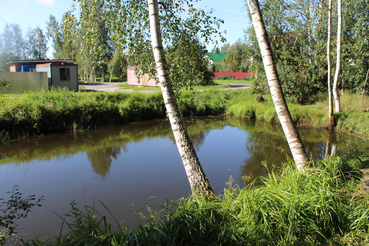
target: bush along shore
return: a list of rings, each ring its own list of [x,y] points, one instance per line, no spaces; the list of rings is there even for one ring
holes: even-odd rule
[[[369,168],[369,158],[356,153],[356,158],[336,157],[331,157],[314,164],[304,172],[299,172],[291,162],[278,171],[271,171],[267,177],[262,177],[257,186],[255,182],[242,189],[232,186],[231,180],[227,189],[214,199],[209,201],[196,194],[178,201],[168,201],[158,210],[149,210],[144,222],[138,224],[136,228],[122,227],[116,219],[116,225],[108,224],[106,218],[90,207],[83,213],[73,201],[71,212],[67,215],[68,221],[64,221],[64,225],[69,232],[63,235],[56,236],[46,241],[35,239],[26,242],[20,241],[25,245],[367,245],[369,241],[369,199],[358,180],[362,177],[358,170],[365,167]]]
[[[66,90],[56,89],[48,92],[44,91],[19,95],[3,95],[0,99],[0,131],[10,139],[16,139],[41,134],[56,133],[81,130],[105,126],[119,125],[129,122],[141,121],[155,119],[162,119],[166,117],[165,109],[160,92],[151,94],[134,93],[82,92],[71,92]],[[279,122],[270,95],[263,95],[260,101],[255,100],[260,95],[251,90],[231,90],[227,91],[211,90],[200,92],[181,91],[180,98],[180,106],[184,116],[197,116],[226,114],[251,120],[255,119],[275,123]],[[337,128],[367,139],[369,138],[369,98],[362,101],[360,96],[346,94],[342,99],[344,111],[335,115]],[[328,108],[326,100],[321,100],[312,105],[301,105],[289,103],[291,114],[296,124],[300,127],[326,127],[328,120],[327,114]],[[344,107],[346,102],[349,107]]]

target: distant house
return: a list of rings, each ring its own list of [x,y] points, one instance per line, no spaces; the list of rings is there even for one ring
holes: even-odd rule
[[[0,78],[5,79],[11,83],[10,91],[8,92],[2,89],[0,93],[22,93],[26,91],[36,91],[42,89],[48,90],[52,87],[58,87],[67,88],[72,91],[78,91],[78,65],[73,64],[74,60],[21,60],[19,61],[12,61],[9,63],[10,73],[0,74]]]
[[[142,74],[139,80],[137,75],[136,68],[139,66],[135,65],[133,66],[129,66],[127,69],[127,83],[128,85],[145,86],[161,86],[157,82],[155,78],[150,78],[149,74],[145,73]]]

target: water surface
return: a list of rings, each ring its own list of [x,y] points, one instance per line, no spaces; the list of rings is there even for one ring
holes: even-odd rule
[[[81,209],[86,205],[95,206],[103,214],[108,214],[99,202],[100,199],[120,222],[132,227],[139,216],[134,211],[132,204],[143,209],[146,204],[153,205],[164,202],[166,198],[176,199],[190,195],[190,189],[182,163],[172,135],[169,123],[165,121],[149,121],[121,126],[92,130],[84,133],[49,135],[11,143],[0,151],[7,154],[7,158],[0,160],[0,197],[7,197],[7,193],[16,183],[25,197],[32,194],[45,197],[41,208],[35,208],[26,219],[20,221],[19,232],[26,238],[34,237],[44,233],[55,235],[59,233],[61,221],[56,214],[63,216],[70,210],[69,203],[74,199]],[[267,174],[269,169],[280,166],[289,154],[287,143],[280,127],[262,123],[254,123],[232,118],[198,118],[192,121],[187,119],[186,125],[208,179],[215,190],[219,193],[226,187],[226,183],[232,175],[235,185],[243,187],[246,180]],[[299,130],[309,155],[315,159],[322,159],[326,153],[328,136],[330,146],[337,145],[337,154],[346,153],[351,146],[364,144],[358,140],[347,136],[333,136],[322,130]]]

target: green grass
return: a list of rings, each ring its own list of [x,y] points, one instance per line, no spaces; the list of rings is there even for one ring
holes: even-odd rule
[[[78,92],[70,92],[65,90],[56,89],[49,91],[34,92],[20,95],[10,94],[0,96],[0,129],[4,130],[12,138],[17,138],[37,134],[71,131],[95,127],[117,125],[130,122],[154,119],[160,119],[165,117],[165,110],[161,94],[159,90],[155,93],[145,94],[137,92],[133,93],[84,91]],[[194,115],[196,116],[224,114],[249,120],[257,120],[275,123],[279,123],[277,115],[270,95],[263,95],[264,101],[260,102],[256,101],[258,94],[254,94],[254,90],[232,90],[226,91],[210,89],[201,92],[196,90],[205,87],[195,87],[195,91],[182,90],[179,94],[180,107],[184,116]],[[369,139],[369,100],[367,96],[362,103],[360,95],[346,93],[342,100],[343,113],[335,113],[337,129]],[[292,103],[288,103],[289,108],[295,124],[301,127],[327,127],[328,117],[328,102],[323,98],[320,102],[310,105],[300,105]],[[147,90],[148,86],[140,89]]]
[[[138,91],[155,90],[160,91],[160,87],[159,86],[155,87],[151,86],[138,86],[128,85],[125,83],[122,84],[118,86],[123,88],[121,89],[129,89],[134,91]],[[227,88],[231,88],[231,86],[229,85],[223,85],[211,84],[213,85],[209,85],[195,86],[191,89],[196,90],[203,90],[218,89]],[[181,90],[190,90],[190,88],[184,88]]]
[[[249,85],[253,84],[253,81],[251,80],[235,80],[237,79],[231,80],[221,80],[213,79],[214,83],[221,84],[245,84]]]
[[[148,86],[141,86],[127,85],[127,83],[122,83],[124,84],[117,85],[123,89],[129,89],[135,91],[142,91],[151,90],[160,91],[160,87]]]
[[[334,114],[336,125],[336,129],[342,131],[369,139],[369,97],[365,96],[362,102],[360,94],[354,94],[346,93],[341,99],[341,104],[342,112]],[[226,108],[226,114],[236,116],[247,119],[255,119],[278,123],[278,118],[270,95],[263,95],[265,101],[261,102],[257,102],[256,99],[257,94],[253,94],[249,91],[240,102],[236,99],[232,100],[233,104]],[[317,127],[328,128],[328,100],[323,96],[317,94],[317,98],[321,98],[321,100],[311,105],[301,105],[293,103],[287,103],[292,117],[296,125],[303,127]]]
[[[125,82],[127,81],[127,77],[125,76],[118,78],[120,77],[117,77],[113,76],[111,82]],[[105,83],[109,82],[110,78],[110,76],[106,76],[104,77],[104,81]],[[101,82],[101,77],[97,77],[96,80],[97,82]]]
[[[336,123],[337,129],[345,132],[363,137],[366,139],[369,139],[369,97],[364,95],[363,101],[361,94],[355,94],[347,92],[345,94],[340,96],[341,112],[334,115]],[[320,120],[320,121],[325,123],[318,124],[325,126],[328,121],[328,102],[326,99],[326,95],[324,95],[323,99],[312,105],[306,106],[322,112],[324,113]]]
[[[107,223],[107,218],[101,215],[91,207],[87,207],[85,212],[78,209],[75,203],[71,203],[72,208],[70,213],[67,217],[73,221],[63,219],[65,230],[69,230],[67,234],[62,234],[43,242],[36,240],[31,241],[26,245],[351,245],[356,241],[360,245],[367,245],[369,241],[369,225],[368,220],[369,208],[368,195],[359,197],[353,192],[346,192],[361,184],[356,180],[350,180],[346,178],[347,173],[359,168],[368,167],[368,157],[365,164],[357,165],[354,159],[349,160],[344,157],[334,157],[322,161],[303,172],[299,172],[292,163],[287,165],[279,171],[271,171],[267,177],[261,178],[259,185],[252,184],[242,189],[232,186],[232,179],[229,183],[230,187],[226,189],[215,199],[209,201],[195,194],[187,198],[176,201],[167,201],[155,210],[148,208],[148,214],[136,228],[121,227],[118,223],[114,226]]]
[[[207,90],[218,89],[229,88],[233,88],[229,85],[222,85],[213,84],[209,85],[206,85],[194,86],[194,90]]]
[[[17,138],[34,134],[62,132],[104,126],[118,125],[127,122],[138,121],[165,117],[165,113],[162,98],[159,93],[148,95],[136,93],[118,93],[90,92],[73,92],[58,89],[46,92],[44,91],[33,93],[25,94],[21,97],[1,97],[0,102],[2,106],[0,110],[0,129],[4,130],[12,138]]]

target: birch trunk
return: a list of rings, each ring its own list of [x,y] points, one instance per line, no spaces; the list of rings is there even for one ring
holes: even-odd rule
[[[330,54],[331,48],[331,20],[332,4],[332,0],[329,0],[328,19],[328,31],[327,50],[327,58],[328,72],[327,77],[328,75],[328,94],[329,108],[328,112],[329,116],[328,128],[333,131],[334,127],[333,108],[332,86],[331,77],[331,58]]]
[[[328,131],[327,142],[326,147],[325,158],[327,158],[330,156],[329,152],[330,154],[331,148],[331,143],[333,142],[334,138],[334,132],[332,131]],[[332,156],[332,152],[331,151],[331,156]]]
[[[337,146],[335,145],[332,146],[331,157],[332,157],[336,155],[337,150]]]
[[[366,87],[368,79],[369,74],[369,70],[368,70],[365,81],[363,90],[362,95],[362,101],[363,103],[365,93],[366,91]]]
[[[102,71],[101,80],[102,83],[106,82],[104,81],[105,75],[104,71]]]
[[[337,37],[337,57],[336,68],[333,86],[333,94],[335,102],[335,112],[340,112],[340,98],[338,92],[338,81],[340,72],[341,62],[341,50],[342,30],[342,0],[338,0],[338,18]]]
[[[308,28],[308,47],[307,45],[309,59],[309,63],[311,66],[312,62],[311,45],[312,41],[311,43],[312,38],[311,37],[312,33],[311,26],[311,21],[310,0],[307,0],[306,3],[306,12],[308,25],[307,30]]]
[[[258,1],[256,0],[249,0],[248,3],[255,31],[257,37],[263,60],[265,70],[273,101],[280,123],[282,127],[295,162],[299,170],[303,170],[306,164],[308,164],[309,160],[302,142],[297,129],[293,122],[283,94],[278,75],[273,58],[271,48],[268,37],[262,17]]]
[[[327,141],[325,154],[325,158],[327,158],[329,156],[330,146],[331,145],[329,141]]]
[[[203,170],[192,143],[189,137],[179,110],[175,96],[173,91],[168,68],[164,53],[162,42],[159,18],[158,4],[157,0],[148,0],[150,19],[150,28],[152,43],[156,66],[157,77],[160,83],[163,98],[178,150],[180,155],[188,178],[192,192],[198,191],[208,197],[212,195],[212,190]]]

